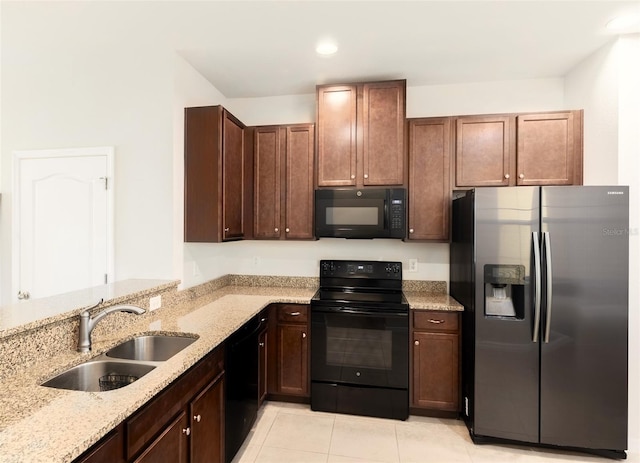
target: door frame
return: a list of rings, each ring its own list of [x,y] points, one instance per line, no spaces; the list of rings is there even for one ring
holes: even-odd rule
[[[21,150],[13,151],[12,196],[11,252],[12,257],[11,276],[11,303],[18,302],[17,295],[19,290],[20,260],[20,238],[21,234],[20,223],[21,215],[20,206],[20,188],[21,162],[25,160],[73,157],[93,157],[102,156],[106,158],[107,192],[107,228],[106,232],[107,244],[107,254],[106,258],[107,264],[107,281],[112,283],[115,279],[114,217],[114,158],[115,150],[114,146],[103,146],[99,147],[27,150]]]

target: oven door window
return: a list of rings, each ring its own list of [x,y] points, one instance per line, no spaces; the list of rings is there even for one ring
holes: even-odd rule
[[[361,314],[326,312],[314,312],[312,316],[311,354],[312,358],[312,380],[369,385],[374,386],[403,388],[408,386],[408,316],[404,314],[395,315],[381,314]]]

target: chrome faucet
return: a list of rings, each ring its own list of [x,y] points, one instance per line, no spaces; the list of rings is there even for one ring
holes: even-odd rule
[[[145,313],[145,309],[140,308],[132,305],[120,305],[107,308],[93,317],[91,317],[89,311],[85,310],[80,313],[80,319],[79,338],[77,350],[84,353],[91,351],[91,334],[97,323],[108,314],[116,311],[134,313],[140,315]],[[89,308],[90,309],[99,305],[102,301],[102,300],[97,304]]]

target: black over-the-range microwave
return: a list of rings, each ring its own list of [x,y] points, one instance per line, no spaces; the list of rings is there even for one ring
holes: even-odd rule
[[[358,238],[362,239],[379,238],[393,238],[404,239],[406,235],[406,189],[402,188],[382,189],[334,188],[336,189],[315,189],[315,231],[316,237]]]

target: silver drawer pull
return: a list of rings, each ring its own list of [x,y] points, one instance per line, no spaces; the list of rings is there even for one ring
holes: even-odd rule
[[[292,312],[288,315],[293,316],[298,316],[302,313],[298,312]]]
[[[183,428],[182,432],[188,436],[189,436],[191,432],[190,428]]]
[[[440,319],[428,319],[428,322],[434,324],[440,324],[444,323],[444,320]]]
[[[196,422],[200,422],[201,420],[201,416],[199,413],[198,415],[194,415],[194,417],[193,417]]]

